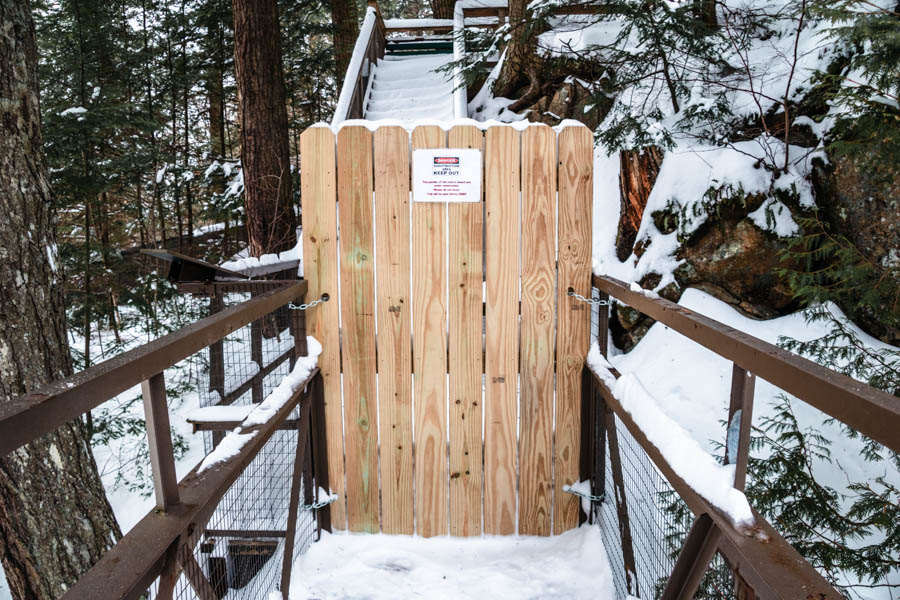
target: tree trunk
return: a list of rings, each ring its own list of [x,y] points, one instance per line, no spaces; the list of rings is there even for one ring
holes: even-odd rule
[[[694,0],[692,8],[695,18],[706,25],[710,31],[717,29],[718,25],[716,7],[717,4],[716,0]]]
[[[455,0],[430,0],[430,6],[431,4],[433,18],[438,19],[453,19]]]
[[[294,211],[290,170],[289,136],[280,48],[277,5],[275,0],[233,0],[235,39],[235,66],[242,140],[241,155],[246,216],[250,253],[255,256],[292,249],[296,244],[296,219]]]
[[[39,386],[72,373],[65,332],[64,307],[49,188],[42,151],[37,75],[37,54],[30,2],[19,0],[0,0],[0,19],[6,34],[0,37],[0,107],[0,210],[4,216],[0,221],[0,351],[0,402],[6,402]],[[121,536],[103,489],[81,420],[74,420],[56,431],[0,459],[0,557],[14,598],[56,599]]]
[[[343,82],[359,31],[357,7],[355,0],[331,0],[332,27],[335,62],[336,80],[340,86]]]
[[[530,26],[526,0],[509,0],[509,23],[511,27],[511,37],[507,46],[503,65],[493,88],[494,96],[510,97],[521,87],[528,84],[528,88],[521,97],[520,106],[529,105],[538,99],[540,92],[540,59],[536,51],[536,33]]]
[[[619,259],[624,261],[631,255],[642,220],[647,201],[660,170],[663,157],[662,151],[657,146],[649,146],[638,150],[624,150],[620,152],[620,195],[621,207],[619,224],[616,241],[616,252]]]

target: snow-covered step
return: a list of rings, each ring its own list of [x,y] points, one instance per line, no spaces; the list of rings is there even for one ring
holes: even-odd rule
[[[388,54],[377,62],[364,116],[371,120],[388,119],[413,120],[426,118],[435,119],[453,119],[453,87],[449,73],[435,71],[452,60],[452,53],[410,56]]]

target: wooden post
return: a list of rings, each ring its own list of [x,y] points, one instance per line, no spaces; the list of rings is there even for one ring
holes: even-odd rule
[[[614,495],[616,503],[623,559],[626,577],[626,590],[629,595],[635,596],[639,595],[636,577],[636,563],[635,559],[627,505],[627,500],[615,419],[615,413],[607,408],[606,415],[606,431],[609,442],[610,453],[609,457],[611,464],[615,491]]]
[[[165,511],[179,503],[179,497],[165,388],[164,374],[161,372],[142,382],[142,391],[155,494],[158,508]]]
[[[310,429],[315,497],[318,501],[318,489],[321,488],[330,492],[326,432],[326,421],[324,379],[320,371],[310,383]],[[327,505],[317,510],[317,521],[319,537],[322,530],[332,532],[331,517],[331,506]]]
[[[755,376],[734,363],[732,375],[731,391],[726,440],[726,465],[733,459],[736,466],[734,487],[743,491],[745,487],[748,461],[753,409],[753,400],[755,388]],[[732,430],[731,425],[737,413],[739,413],[739,428],[736,432]],[[736,446],[736,457],[729,457],[729,449]],[[738,436],[736,440],[730,438],[734,435]]]
[[[208,388],[210,392],[218,392],[219,396],[218,404],[224,402],[226,397],[225,382],[224,347],[224,339],[212,343],[209,347],[209,360],[210,362]],[[224,309],[224,300],[223,295],[219,290],[215,290],[210,297],[209,310],[210,315],[216,314]],[[224,432],[216,431],[211,433],[213,447],[217,446],[224,437]]]
[[[708,514],[703,513],[696,518],[688,534],[662,595],[660,600],[689,600],[693,598],[712,559],[715,554],[720,533]]]
[[[311,396],[308,392],[305,399],[301,401],[300,416],[297,427],[297,440],[289,499],[288,517],[286,527],[280,591],[281,589],[283,600],[288,600],[292,568],[297,519],[299,510],[300,492],[303,468],[306,458],[305,454],[310,428],[310,412]]]

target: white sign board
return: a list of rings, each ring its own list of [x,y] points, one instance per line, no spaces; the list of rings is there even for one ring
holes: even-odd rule
[[[482,162],[482,151],[475,149],[415,149],[413,153],[413,202],[481,202]]]

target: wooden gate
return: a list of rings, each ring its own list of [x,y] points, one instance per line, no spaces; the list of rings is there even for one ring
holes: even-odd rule
[[[332,513],[334,527],[356,531],[432,535],[539,534],[559,533],[578,525],[578,500],[562,488],[579,478],[581,370],[589,346],[590,310],[566,293],[590,294],[591,267],[592,136],[587,128],[530,126],[521,131],[509,126],[456,126],[447,131],[433,125],[414,128],[346,126],[335,135],[328,127],[312,127],[301,135],[304,269],[309,299],[327,293],[336,299],[308,312],[308,329],[324,346],[319,362],[325,384],[329,479],[339,498]],[[479,203],[421,203],[410,201],[411,149],[444,147],[483,149],[483,201]]]

